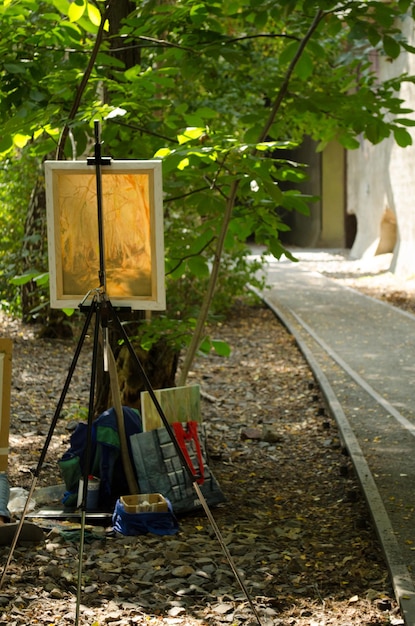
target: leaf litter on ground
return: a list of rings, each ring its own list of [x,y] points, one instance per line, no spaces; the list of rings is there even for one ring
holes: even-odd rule
[[[264,625],[297,626],[403,623],[393,595],[386,565],[362,494],[336,428],[308,366],[292,338],[269,310],[260,306],[248,306],[241,302],[229,319],[214,329],[215,337],[233,346],[228,359],[214,353],[197,359],[187,382],[201,384],[203,419],[208,432],[209,463],[228,500],[212,512]],[[116,538],[94,538],[85,545],[82,580],[82,624],[173,624],[178,626],[255,623],[254,618],[205,515],[200,512],[180,518],[180,534],[173,537],[144,536]],[[10,471],[11,486],[29,488],[73,354],[75,342],[38,339],[36,329],[2,317],[2,334],[14,337]],[[79,545],[57,529],[48,529],[45,544],[18,546],[0,596],[0,624],[47,624],[57,626],[74,622]],[[58,421],[39,479],[40,487],[60,483],[57,460],[68,446],[68,425],[83,414],[89,391],[90,362],[88,353],[81,357],[67,401],[66,417]],[[5,562],[8,548],[0,549]]]

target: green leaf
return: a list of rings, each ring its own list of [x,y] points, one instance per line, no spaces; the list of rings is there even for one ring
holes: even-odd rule
[[[369,141],[375,145],[379,143],[384,139],[389,136],[390,132],[388,125],[380,119],[373,119],[366,127],[365,131],[365,135]]]
[[[131,82],[136,81],[141,78],[141,67],[140,65],[136,65],[124,71],[124,75],[126,79],[126,80],[131,81]]]
[[[400,12],[402,13],[406,13],[411,5],[412,4],[412,0],[398,0],[398,4]]]
[[[13,148],[13,141],[11,136],[9,135],[3,136],[5,137],[0,138],[0,157],[4,155],[8,152]]]
[[[209,354],[211,350],[211,342],[209,337],[205,337],[199,346],[199,351],[205,354]]]
[[[313,61],[308,53],[304,51],[298,61],[295,68],[295,72],[298,77],[303,80],[307,80],[313,73],[314,69],[314,65]]]
[[[297,190],[291,190],[284,193],[282,202],[282,206],[290,210],[295,210],[305,215],[310,215],[310,208],[305,200],[305,196],[301,195]]]
[[[23,274],[14,276],[14,277],[10,279],[10,283],[17,286],[25,285],[34,279],[39,275],[39,272],[35,270],[29,270]]]
[[[98,8],[88,2],[87,7],[88,16],[92,24],[96,25],[94,26],[99,26],[101,22],[101,14]]]
[[[12,74],[25,74],[27,71],[27,65],[23,63],[5,63],[4,65],[4,69],[8,72]]]
[[[281,64],[286,64],[290,63],[293,59],[298,49],[298,45],[300,45],[296,42],[290,42],[282,51],[279,56],[279,60]]]
[[[262,181],[262,184],[264,188],[269,195],[277,204],[281,202],[283,198],[283,194],[277,183],[273,183],[268,181]]]
[[[238,236],[240,240],[244,241],[251,235],[255,228],[255,221],[253,217],[247,216],[235,218],[231,221],[229,228],[230,232],[234,233]]]
[[[53,0],[53,5],[58,11],[64,15],[68,15],[68,13],[70,2],[67,0]]]
[[[173,258],[165,258],[165,269],[166,275],[175,280],[177,280],[185,275],[186,269],[186,264],[179,259]]]
[[[393,132],[396,143],[401,147],[405,147],[410,146],[413,144],[412,136],[410,134],[406,129],[400,128],[393,128]]]
[[[211,340],[211,345],[214,350],[219,356],[228,357],[231,355],[231,349],[230,345],[226,342],[221,340]]]
[[[271,141],[267,142],[262,142],[255,144],[255,149],[262,152],[272,150],[272,149],[277,147],[278,143],[274,141]]]
[[[190,165],[190,161],[188,157],[184,157],[186,158],[181,159],[177,166],[177,169],[181,171],[183,170]]]
[[[36,282],[36,284],[40,286],[44,285],[49,284],[49,272],[45,272],[37,275],[32,279]]]
[[[207,118],[209,119],[217,117],[218,114],[216,110],[211,107],[205,106],[201,106],[203,107],[199,107],[195,112],[195,116],[196,115],[204,119]]]
[[[199,278],[208,277],[210,272],[209,273],[209,268],[207,263],[205,259],[201,256],[197,256],[191,258],[187,260],[187,264],[191,273]]]
[[[166,157],[171,154],[171,150],[169,148],[165,147],[166,148],[161,148],[154,154],[154,158],[156,159],[160,158],[162,159]]]
[[[287,251],[281,243],[280,241],[274,238],[269,244],[269,249],[271,253],[275,258],[279,259],[284,255],[290,258],[289,254],[287,254]]]
[[[395,59],[399,56],[401,49],[399,44],[396,40],[386,34],[383,38],[383,46],[384,50],[388,57]]]
[[[79,21],[82,17],[85,11],[86,7],[86,0],[75,0],[70,3],[68,10],[68,15],[70,22],[75,22]]]
[[[209,107],[201,107],[194,112],[185,114],[184,117],[186,123],[189,127],[196,126],[202,127],[205,122],[212,119],[217,117],[217,112],[213,109]],[[204,128],[205,133],[207,128]]]
[[[180,145],[199,138],[206,134],[206,127],[187,127],[183,133],[177,136],[178,141]]]
[[[262,11],[257,13],[256,13],[254,22],[257,29],[260,30],[264,29],[268,20],[268,12],[266,11]]]
[[[208,17],[207,12],[207,7],[202,3],[198,3],[200,4],[193,5],[189,13],[189,17],[195,25],[200,26],[206,22]]]
[[[231,353],[231,349],[230,345],[226,342],[221,340],[213,340],[209,337],[205,337],[199,346],[199,351],[205,354],[209,354],[213,350],[220,356],[229,357]]]
[[[400,124],[404,126],[410,127],[414,127],[415,125],[415,121],[414,119],[402,118],[396,118],[395,121],[395,123]]]
[[[349,135],[344,134],[338,137],[339,142],[343,147],[347,149],[352,150],[360,148],[360,143],[356,138],[352,137]]]

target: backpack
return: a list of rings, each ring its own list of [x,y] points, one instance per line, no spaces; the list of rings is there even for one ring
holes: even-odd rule
[[[87,473],[100,479],[98,510],[106,511],[113,510],[115,503],[120,495],[129,493],[128,483],[125,475],[121,456],[116,414],[114,408],[110,408],[99,416],[92,424],[90,457],[91,463]],[[70,437],[70,446],[58,462],[62,477],[67,488],[63,498],[64,507],[68,509],[76,508],[78,495],[79,481],[84,476],[85,470],[87,430],[88,426],[86,422],[80,422]],[[138,410],[123,406],[123,414],[129,454],[131,455],[130,436],[142,432],[141,416]]]
[[[133,435],[130,441],[135,469],[138,479],[139,488],[141,493],[160,493],[170,502],[176,514],[187,513],[201,508],[202,504],[196,494],[188,472],[183,466],[175,447],[166,428],[163,427]],[[214,506],[227,500],[206,461],[207,455],[203,428],[198,433],[198,425],[195,421],[184,423],[173,423],[172,428],[190,469],[198,484],[203,496],[208,504]]]

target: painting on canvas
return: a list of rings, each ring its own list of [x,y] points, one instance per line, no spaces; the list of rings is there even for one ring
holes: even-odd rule
[[[107,295],[115,306],[126,306],[136,309],[165,309],[164,270],[164,243],[163,232],[161,163],[157,161],[112,161],[110,165],[101,167],[101,190],[103,246],[101,250],[98,223],[97,177],[95,168],[84,161],[45,161],[48,230],[48,241],[51,308],[68,308],[78,306],[88,293],[93,293],[99,286],[99,274],[103,258],[105,273],[105,287]]]

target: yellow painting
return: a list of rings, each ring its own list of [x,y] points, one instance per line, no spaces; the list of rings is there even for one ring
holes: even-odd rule
[[[110,165],[101,168],[103,246],[106,292],[113,304],[138,309],[165,309],[164,294],[164,263],[161,194],[161,165],[156,161],[113,161]],[[49,264],[51,283],[51,305],[55,308],[65,308],[83,300],[86,294],[99,286],[100,255],[98,225],[98,206],[95,168],[83,162],[65,162],[45,162],[48,220]]]

